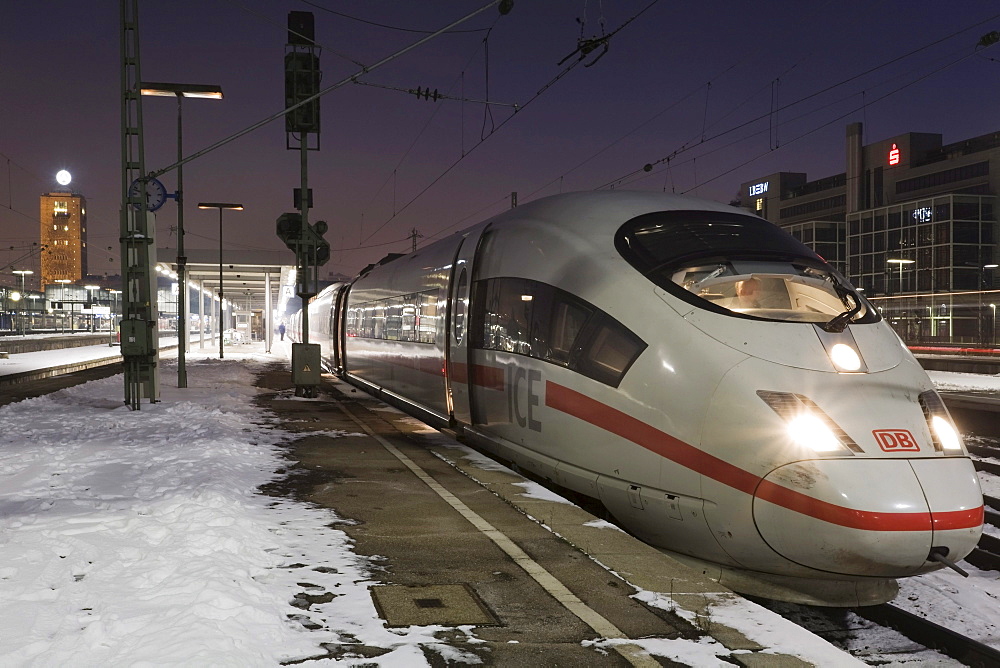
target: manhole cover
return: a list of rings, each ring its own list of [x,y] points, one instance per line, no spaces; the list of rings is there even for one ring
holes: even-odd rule
[[[470,587],[464,584],[415,586],[391,585],[371,587],[371,593],[380,616],[392,627],[436,625],[499,625],[498,621]]]

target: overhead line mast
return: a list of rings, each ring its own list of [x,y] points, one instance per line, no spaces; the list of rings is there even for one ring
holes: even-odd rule
[[[123,289],[122,288],[121,352],[124,362],[124,401],[132,410],[139,410],[142,397],[153,403],[159,400],[158,351],[156,285],[154,267],[156,262],[155,241],[155,220],[152,210],[160,204],[153,204],[148,196],[163,185],[145,174],[142,116],[138,8],[138,0],[121,0],[121,129],[122,203],[120,211],[120,234]]]

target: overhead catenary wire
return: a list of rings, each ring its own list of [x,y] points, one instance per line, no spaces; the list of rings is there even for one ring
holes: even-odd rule
[[[366,19],[356,16],[331,9],[311,0],[301,0],[304,4],[328,13],[357,22],[376,27],[402,32],[422,34],[429,34],[433,31],[390,25]],[[474,33],[487,31],[489,29],[483,28],[477,28],[475,29],[469,29],[455,30],[447,31],[451,34]]]
[[[366,75],[453,28],[471,19],[490,8],[498,5],[504,0],[492,0],[485,5],[439,30],[416,41],[396,51],[373,64],[321,90],[315,94],[227,137],[176,162],[146,175],[146,178],[155,178],[216,150],[221,147],[274,121],[282,118],[290,112],[309,104],[323,96],[350,83],[358,77]]]
[[[413,140],[401,156],[393,168],[368,202],[365,209],[371,206],[391,179],[395,189],[395,180],[398,169],[412,152],[420,139],[427,130],[441,109],[437,105]],[[478,53],[478,45],[464,65],[458,78],[446,91],[451,92],[457,84],[461,86],[461,93],[460,97],[464,99],[464,74]],[[363,243],[364,225],[364,211],[361,215],[361,233],[359,240]],[[464,154],[464,106],[463,104],[462,124],[463,156]],[[495,26],[500,17],[498,16],[490,27]],[[394,191],[393,212],[395,214],[395,193]]]
[[[503,128],[508,122],[514,118],[516,114],[512,114],[494,127],[492,131],[447,167],[402,207],[364,239],[369,239],[386,226],[439,182],[469,155]],[[579,59],[569,64],[531,97],[519,107],[519,112],[525,109],[536,100],[558,81],[565,76],[583,60]],[[659,0],[653,0],[621,25],[607,37],[609,37],[619,32],[659,2]],[[435,237],[429,237],[428,240]]]
[[[365,67],[364,63],[346,54],[335,49],[330,48],[316,41],[311,37],[297,32],[290,27],[263,14],[253,10],[236,0],[225,0],[236,7],[268,24],[278,27],[305,40],[326,51],[359,67]]]
[[[650,117],[602,148],[567,171],[554,178],[527,194],[529,198],[539,193],[558,181],[561,185],[564,178],[582,167],[675,108],[695,95],[702,89],[700,84],[655,113]],[[717,81],[742,64],[750,63],[766,49],[762,46],[756,52],[746,59],[735,60],[710,79],[707,85],[711,85],[712,81]],[[709,129],[720,123],[738,110],[761,91],[751,94],[725,114],[708,125]],[[781,77],[790,72],[801,64],[804,58],[797,61],[784,70]],[[833,3],[834,0],[829,0],[818,11]],[[769,43],[777,40],[768,40]]]
[[[759,121],[774,113],[784,111],[895,63],[955,37],[987,22],[996,20],[1000,17],[1000,13],[951,33],[943,37],[838,82],[774,109],[730,128],[702,140],[699,144],[703,144],[729,134]],[[693,147],[686,147],[676,150],[661,158],[650,162],[624,175],[603,184],[600,188],[606,187],[642,172],[648,172],[650,167],[661,163]]]
[[[967,54],[898,87],[869,102],[863,103],[842,114],[830,120],[820,124],[788,140],[783,144],[786,146],[844,119],[862,110],[866,104],[873,104],[888,98],[911,86],[954,66],[963,61],[972,58],[975,54]],[[733,172],[771,153],[775,150],[770,148],[741,163],[710,178],[698,183],[682,193],[683,195]],[[788,120],[789,123],[815,111]],[[609,184],[605,184],[598,189],[611,186]],[[765,130],[761,130],[754,135],[762,134]],[[744,141],[750,137],[746,137],[736,141]],[[725,146],[715,150],[721,150],[729,146]],[[625,185],[620,182],[615,185]]]

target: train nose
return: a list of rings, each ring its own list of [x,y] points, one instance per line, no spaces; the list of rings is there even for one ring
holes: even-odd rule
[[[754,496],[754,520],[762,537],[775,552],[803,566],[832,573],[855,576],[901,577],[937,569],[941,565],[927,560],[932,548],[954,562],[965,557],[976,545],[982,530],[983,515],[982,496],[974,468],[968,458],[938,458],[922,459],[869,459],[800,461],[777,468],[760,482]]]

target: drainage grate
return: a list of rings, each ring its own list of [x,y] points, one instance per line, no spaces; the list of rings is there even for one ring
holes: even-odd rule
[[[446,607],[441,599],[434,598],[428,599],[424,599],[414,599],[414,603],[420,608],[441,608]]]
[[[498,621],[472,589],[464,584],[414,586],[390,585],[371,587],[372,596],[380,616],[392,627],[435,625],[455,626],[462,625],[500,625]]]

